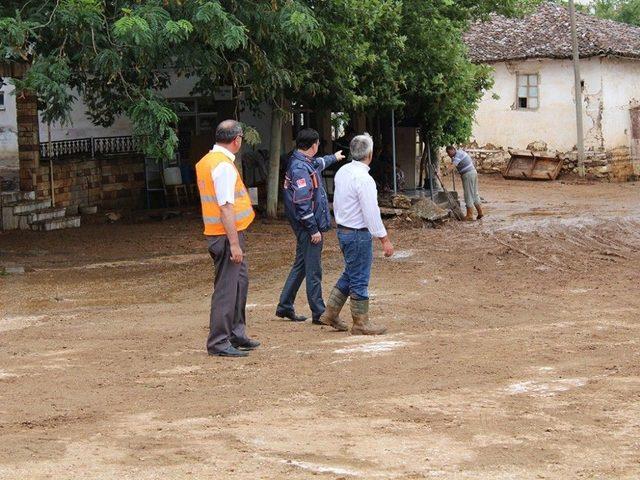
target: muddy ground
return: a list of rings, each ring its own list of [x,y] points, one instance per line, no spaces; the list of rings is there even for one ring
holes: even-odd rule
[[[245,360],[210,358],[204,352],[212,274],[196,213],[169,220],[87,225],[76,231],[0,234],[0,262],[27,266],[27,274],[0,277],[0,479],[84,478],[119,479],[237,478],[248,479],[385,479],[562,479],[585,478],[635,479],[640,477],[640,296],[640,185],[508,182],[498,178],[481,177],[488,218],[473,224],[450,224],[441,229],[391,229],[398,256],[385,261],[377,248],[372,284],[374,319],[389,326],[390,334],[379,338],[352,337],[326,328],[280,321],[272,314],[293,253],[292,237],[285,223],[256,223],[251,232],[248,253],[250,264],[249,332],[264,345]],[[338,276],[342,264],[334,234],[329,234],[324,255],[326,293]],[[297,310],[309,313],[301,294]]]

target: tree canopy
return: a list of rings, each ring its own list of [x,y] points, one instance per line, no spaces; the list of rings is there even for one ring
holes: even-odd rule
[[[0,7],[0,52],[6,61],[30,62],[31,66],[25,78],[15,81],[18,94],[25,89],[37,93],[45,122],[68,122],[73,101],[80,97],[87,106],[92,122],[108,127],[119,114],[131,118],[135,134],[141,137],[146,153],[156,157],[171,157],[177,142],[176,130],[178,106],[159,94],[170,84],[171,74],[197,77],[196,91],[210,95],[217,85],[233,85],[235,93],[255,106],[264,101],[274,104],[280,97],[316,108],[335,111],[401,108],[417,120],[435,144],[467,139],[475,107],[491,78],[487,69],[469,63],[460,35],[470,20],[494,11],[510,14],[521,8],[522,0],[108,0],[62,0],[24,1],[7,0]]]

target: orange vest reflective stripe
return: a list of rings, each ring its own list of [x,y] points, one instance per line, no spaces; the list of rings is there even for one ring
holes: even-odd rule
[[[240,175],[232,161],[223,153],[211,151],[196,164],[196,173],[201,201],[204,226],[204,234],[209,236],[226,235],[222,221],[221,210],[216,197],[215,185],[212,178],[212,171],[219,165],[224,162],[231,164],[236,171],[237,175],[235,187],[235,197],[234,210],[237,230],[242,231],[249,227],[255,217],[250,198]]]

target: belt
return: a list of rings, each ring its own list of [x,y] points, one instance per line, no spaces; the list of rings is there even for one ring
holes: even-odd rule
[[[368,228],[353,228],[340,225],[338,223],[337,228],[340,229],[351,231],[368,231]]]

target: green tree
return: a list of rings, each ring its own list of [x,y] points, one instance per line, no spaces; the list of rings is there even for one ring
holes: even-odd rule
[[[488,67],[474,65],[468,59],[461,38],[470,18],[477,14],[490,12],[491,5],[474,4],[468,8],[454,7],[448,2],[426,2],[418,0],[405,0],[403,7],[403,28],[412,46],[404,51],[401,64],[405,77],[402,97],[406,105],[405,112],[419,123],[424,140],[428,138],[433,147],[467,140],[471,133],[473,116],[484,90],[492,84]]]
[[[24,79],[15,81],[18,95],[24,90],[33,91],[38,97],[45,122],[67,122],[75,91],[87,106],[91,120],[98,125],[108,126],[120,115],[127,115],[133,123],[134,133],[141,138],[145,153],[156,158],[172,158],[176,144],[177,106],[171,104],[158,93],[170,83],[170,72],[187,75],[206,72],[212,77],[223,77],[226,67],[225,52],[232,52],[245,46],[247,40],[246,29],[216,1],[196,1],[170,2],[154,1],[46,0],[42,2],[11,2],[0,9],[0,49],[8,61],[26,61],[32,65]]]
[[[591,6],[595,14],[600,17],[626,23],[633,25],[640,26],[640,0],[597,0],[592,2]]]
[[[130,118],[147,154],[159,158],[172,157],[177,141],[175,130],[180,106],[169,102],[158,93],[170,84],[172,74],[197,77],[196,92],[210,95],[218,85],[233,84],[238,104],[241,98],[254,108],[266,101],[272,108],[271,177],[269,181],[269,215],[276,215],[282,118],[289,104],[305,105],[324,112],[360,110],[387,111],[394,108],[416,118],[434,146],[465,139],[470,133],[473,114],[484,89],[490,85],[489,70],[469,63],[461,37],[469,22],[495,11],[507,14],[522,12],[537,0],[110,0],[45,0],[38,2],[4,1],[0,7],[0,51],[6,60],[32,64],[25,78],[16,82],[18,93],[28,90],[37,94],[45,122],[68,122],[71,107],[77,96],[87,105],[92,122],[108,127],[119,114]]]
[[[325,37],[312,10],[302,2],[289,0],[273,0],[269,2],[261,1],[242,1],[234,2],[233,12],[246,27],[248,34],[247,48],[237,51],[231,61],[234,73],[233,85],[239,85],[252,106],[256,108],[267,103],[271,108],[271,122],[269,174],[267,193],[267,215],[272,218],[276,218],[280,186],[279,177],[283,118],[286,113],[286,105],[295,100],[296,94],[311,77],[311,73],[308,67],[308,52],[323,45]]]

